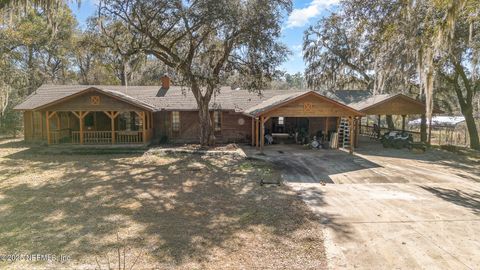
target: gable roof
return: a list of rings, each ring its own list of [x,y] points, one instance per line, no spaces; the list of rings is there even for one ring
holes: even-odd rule
[[[165,110],[197,110],[197,104],[192,92],[187,87],[177,86],[171,86],[168,90],[160,88],[162,86],[130,86],[92,85],[43,85],[13,109],[18,110],[36,110],[44,108],[47,104],[53,104],[70,96],[74,97],[81,92],[93,88],[141,106],[151,107],[154,111]],[[233,110],[237,112],[241,112],[248,108],[256,105],[274,96],[283,94],[292,93],[292,90],[264,90],[260,93],[247,91],[243,89],[239,90],[232,89],[229,87],[221,87],[219,92],[212,97],[212,101],[210,105],[211,109]]]
[[[153,86],[140,87],[138,86],[130,87],[126,91],[124,86],[85,85],[43,85],[33,93],[27,97],[25,101],[15,107],[14,110],[33,110],[40,109],[77,96],[85,92],[93,89],[102,93],[113,97],[134,105],[154,111],[155,107],[141,99],[142,95],[146,97],[153,93],[153,91],[157,91],[159,87]],[[129,91],[135,92],[135,95],[131,95]]]
[[[49,106],[75,97],[88,90],[95,90],[133,105],[152,111],[168,110],[187,111],[197,110],[197,103],[192,93],[187,87],[177,86],[172,86],[168,89],[163,89],[159,86],[139,86],[83,85],[42,85],[22,103],[16,106],[14,110],[36,110],[43,109]],[[371,96],[369,91],[357,90],[338,90],[334,92],[328,92],[322,95],[315,91],[297,90],[263,90],[259,93],[248,91],[244,89],[233,89],[229,87],[220,87],[219,91],[215,93],[210,104],[210,109],[232,110],[236,112],[243,112],[250,115],[258,115],[266,111],[291,101],[308,93],[312,93],[362,115],[368,109],[398,97],[406,99],[417,106],[426,107],[423,103],[402,94]],[[435,113],[442,112],[434,109]]]
[[[375,95],[359,101],[350,103],[349,106],[350,106],[358,110],[364,110],[369,108],[369,107],[377,105],[382,103],[385,101],[390,99],[397,95],[384,94],[380,94],[382,95]]]
[[[348,105],[360,111],[365,112],[371,109],[389,102],[392,102],[397,99],[402,99],[407,101],[408,103],[418,107],[425,111],[426,107],[424,103],[417,100],[413,98],[401,93],[395,94],[387,94],[375,95],[365,99],[358,102],[351,103]],[[442,113],[442,111],[438,109],[434,108],[433,113]],[[405,110],[405,114],[413,114],[406,110]]]
[[[324,96],[314,91],[303,91],[299,92],[296,92],[282,95],[278,95],[271,98],[257,105],[252,107],[245,110],[244,113],[254,116],[258,116],[272,110],[304,97],[311,95],[315,97],[320,98],[336,105],[344,108],[352,112],[357,115],[362,115],[364,114],[344,104],[335,100]]]
[[[331,94],[331,98],[341,102],[345,104],[349,104],[362,101],[372,96],[372,92],[368,90],[337,90],[332,93]],[[330,97],[330,94],[325,96]]]
[[[294,93],[290,93],[278,95],[272,97],[260,103],[245,110],[244,113],[252,115],[259,115],[269,110],[278,106],[286,103],[298,97],[302,96],[309,92],[292,92]]]

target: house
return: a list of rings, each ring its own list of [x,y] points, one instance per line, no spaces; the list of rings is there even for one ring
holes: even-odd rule
[[[163,76],[161,86],[127,86],[83,85],[43,85],[14,109],[23,111],[25,140],[29,142],[44,142],[48,144],[147,144],[153,141],[167,141],[175,143],[193,143],[199,140],[199,120],[196,102],[191,92],[186,87],[172,86],[168,77]],[[210,106],[216,140],[220,143],[237,142],[249,143],[263,147],[264,140],[260,139],[266,134],[287,134],[302,130],[310,137],[317,135],[330,141],[332,133],[339,131],[340,126],[352,127],[352,139],[358,131],[358,119],[366,114],[360,110],[347,104],[355,100],[344,101],[338,96],[325,96],[313,91],[304,91],[264,90],[260,94],[241,89],[233,89],[223,86],[212,99]],[[413,102],[418,105],[418,101],[408,98]]]

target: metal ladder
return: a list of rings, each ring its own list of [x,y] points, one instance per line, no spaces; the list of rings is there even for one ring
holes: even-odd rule
[[[345,148],[349,148],[350,146],[350,128],[348,118],[341,118],[340,124],[338,132],[338,139],[339,147]]]

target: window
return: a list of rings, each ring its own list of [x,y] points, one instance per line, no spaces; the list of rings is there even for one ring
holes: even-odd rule
[[[214,111],[213,118],[214,116],[214,130],[217,131],[221,131],[221,112],[219,111]]]
[[[284,125],[284,117],[278,117],[278,125]]]
[[[177,111],[173,111],[172,114],[172,130],[177,132],[180,131],[180,113]]]

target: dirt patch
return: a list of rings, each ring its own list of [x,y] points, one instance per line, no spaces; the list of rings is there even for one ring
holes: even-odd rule
[[[258,186],[259,178],[275,179],[281,176],[265,162],[233,158],[229,156],[213,157],[205,155],[177,154],[173,155],[135,154],[73,155],[43,155],[31,150],[29,146],[16,142],[0,145],[0,254],[42,254],[69,255],[67,262],[52,261],[34,261],[0,262],[0,267],[25,268],[37,267],[56,268],[62,267],[85,268],[98,268],[97,263],[105,269],[108,259],[112,265],[118,262],[117,255],[119,251],[127,266],[136,263],[134,269],[155,268],[213,269],[224,268],[300,269],[309,268],[320,269],[326,267],[320,221],[299,198],[295,192],[285,186]]]

